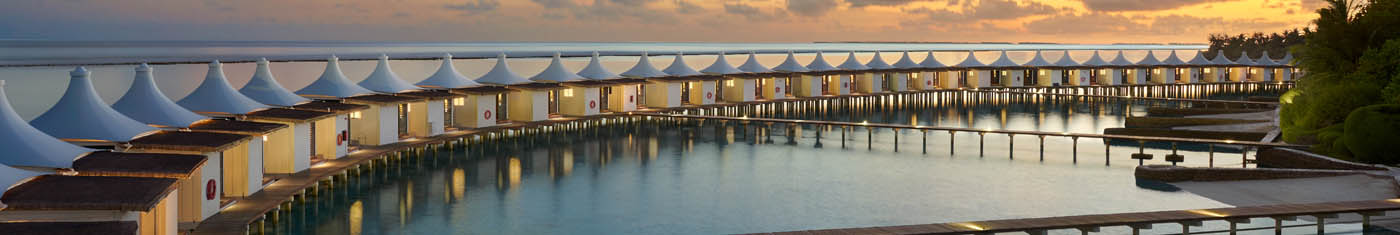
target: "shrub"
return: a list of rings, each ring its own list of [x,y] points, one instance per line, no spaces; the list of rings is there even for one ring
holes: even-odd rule
[[[1349,114],[1346,119],[1345,128],[1341,137],[1344,147],[1352,156],[1356,160],[1368,163],[1391,164],[1400,163],[1400,104],[1379,104],[1359,108]]]

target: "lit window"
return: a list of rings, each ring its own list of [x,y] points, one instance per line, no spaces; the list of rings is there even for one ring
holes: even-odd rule
[[[1211,69],[1209,68],[1204,68],[1203,71],[1205,73],[1211,73]]]
[[[733,85],[734,87],[734,81],[732,80],[726,80],[726,86],[732,87]]]
[[[1159,69],[1153,69],[1153,74],[1155,75],[1159,75],[1161,74],[1161,70]]]
[[[1043,76],[1046,75],[1046,71],[1044,70],[1039,70],[1039,75]]]
[[[465,98],[459,97],[453,99],[452,104],[455,106],[461,106],[465,105]]]
[[[262,141],[266,142],[267,140],[268,142],[268,137],[267,135],[263,135],[262,137]]]
[[[349,114],[349,117],[353,119],[360,119],[361,117],[361,112],[356,111],[358,112],[353,112]]]
[[[572,89],[564,89],[562,93],[563,96],[566,97],[572,97],[573,95]]]

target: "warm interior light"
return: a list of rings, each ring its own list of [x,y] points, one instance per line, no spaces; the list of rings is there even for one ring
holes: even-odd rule
[[[566,97],[572,97],[573,95],[573,89],[564,89],[562,93],[563,96]]]
[[[1187,212],[1202,215],[1216,217],[1224,217],[1228,216],[1227,214],[1206,210],[1197,209],[1195,210],[1187,210]]]
[[[353,119],[360,119],[361,117],[361,112],[357,111],[349,114],[349,117]]]

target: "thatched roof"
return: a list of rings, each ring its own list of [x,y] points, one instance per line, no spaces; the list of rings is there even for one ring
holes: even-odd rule
[[[283,108],[273,108],[271,109],[266,109],[253,112],[247,114],[244,117],[251,120],[261,120],[285,122],[302,122],[318,120],[330,117],[335,115],[335,113],[330,112],[306,110],[302,110]]]
[[[0,201],[7,205],[7,210],[108,210],[131,211],[150,211],[164,198],[176,188],[178,180],[169,178],[80,176],[43,175],[11,188],[0,197]]]
[[[336,101],[315,101],[292,106],[293,109],[318,111],[333,112],[339,114],[341,114],[368,109],[369,106],[358,104],[353,104],[343,103]]]
[[[223,119],[210,119],[197,122],[188,127],[191,130],[201,132],[210,132],[249,135],[264,135],[289,127],[284,124],[260,122],[231,120]]]
[[[5,234],[16,235],[87,235],[94,234],[117,235],[135,235],[139,233],[138,223],[135,221],[93,221],[91,222],[0,222],[0,231],[5,231]]]
[[[349,103],[360,104],[382,105],[404,103],[427,100],[426,99],[406,96],[399,96],[380,94],[373,94],[371,95],[364,95],[344,98],[343,101]]]
[[[101,151],[91,153],[74,161],[73,168],[79,175],[90,176],[120,176],[143,177],[176,178],[187,178],[206,162],[208,158],[202,155],[174,154],[148,153],[134,153]]]
[[[204,132],[168,131],[162,131],[156,133],[138,138],[129,142],[132,149],[155,149],[185,151],[206,152],[222,151],[240,144],[245,141],[251,140],[252,136],[235,134]]]

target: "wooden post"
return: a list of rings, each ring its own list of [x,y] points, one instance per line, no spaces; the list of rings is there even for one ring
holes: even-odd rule
[[[927,130],[919,130],[921,131],[922,139],[922,145],[921,143],[922,148],[922,152],[923,154],[927,154]]]

